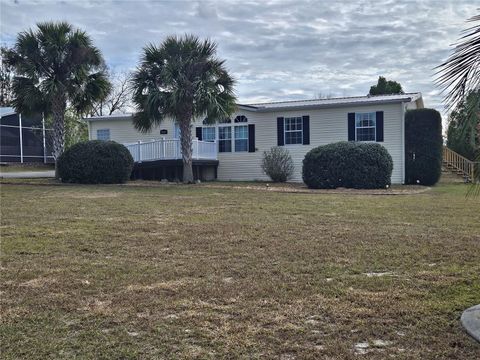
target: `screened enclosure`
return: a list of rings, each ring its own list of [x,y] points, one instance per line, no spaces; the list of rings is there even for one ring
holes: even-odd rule
[[[53,162],[51,147],[51,129],[46,128],[41,114],[30,116],[25,116],[18,114],[11,108],[0,108],[0,162],[14,162],[25,163],[36,162],[49,163]]]

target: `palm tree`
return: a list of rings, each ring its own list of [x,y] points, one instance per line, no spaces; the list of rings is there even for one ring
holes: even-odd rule
[[[216,56],[216,43],[206,40],[202,41],[192,35],[186,35],[182,37],[170,36],[158,47],[152,44],[144,48],[140,64],[132,77],[133,102],[137,111],[134,117],[134,124],[137,129],[144,132],[150,131],[153,126],[159,124],[167,118],[173,119],[180,127],[181,146],[183,163],[183,182],[188,183],[193,182],[192,159],[192,137],[191,133],[192,123],[195,118],[206,116],[210,123],[227,117],[235,111],[235,96],[233,90],[234,81],[225,68],[223,60],[219,60]]]
[[[65,144],[65,114],[67,105],[79,114],[85,114],[91,107],[93,103],[105,97],[110,90],[110,84],[103,69],[103,58],[100,52],[93,44],[89,36],[83,31],[73,28],[70,24],[63,22],[47,22],[37,24],[37,30],[29,30],[19,33],[15,45],[7,54],[7,61],[14,71],[12,104],[16,111],[22,113],[42,112],[46,115],[53,117],[53,149],[52,154],[56,162],[59,157],[63,152]]]
[[[466,106],[467,121],[464,123],[465,129],[470,128],[477,129],[477,138],[480,144],[480,128],[478,121],[478,117],[480,117],[480,98],[469,97],[468,95],[472,93],[480,90],[480,14],[467,20],[467,22],[475,24],[462,32],[462,36],[457,43],[451,56],[443,63],[439,67],[437,82],[447,93],[445,100],[450,110],[456,105],[463,102]],[[478,161],[475,176],[476,180],[480,182],[480,152],[480,148],[476,148],[476,161]],[[480,184],[476,184],[478,186],[471,188],[477,195],[480,194]]]

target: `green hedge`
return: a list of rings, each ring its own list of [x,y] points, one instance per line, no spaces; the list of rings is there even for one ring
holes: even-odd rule
[[[130,153],[126,147],[118,143],[111,141],[106,141],[95,140],[78,143],[72,146],[61,155],[57,162],[59,176],[63,182],[80,183],[103,183],[107,184],[112,183],[123,183],[129,179],[132,171],[134,161]]]
[[[405,117],[405,180],[406,184],[411,184],[434,185],[439,179],[441,175],[443,138],[442,137],[442,121],[440,113],[433,109],[417,109],[407,111]]]
[[[303,161],[303,180],[309,188],[335,188],[339,187],[371,189],[374,188],[385,188],[391,184],[391,175],[393,167],[393,162],[391,156],[385,148],[377,143],[338,142],[315,148],[308,152]]]

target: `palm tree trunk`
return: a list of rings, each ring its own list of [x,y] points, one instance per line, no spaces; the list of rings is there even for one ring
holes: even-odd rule
[[[181,140],[181,146],[183,165],[183,182],[187,184],[189,183],[193,183],[194,179],[193,178],[192,155],[192,142],[191,127],[191,123],[190,119],[185,118],[180,120],[179,123],[181,132],[180,136]]]
[[[53,127],[53,149],[52,154],[54,158],[55,162],[55,178],[59,179],[58,168],[58,159],[64,150],[65,138],[65,124],[64,119],[65,115],[66,103],[64,96],[60,95],[55,97],[52,103]]]

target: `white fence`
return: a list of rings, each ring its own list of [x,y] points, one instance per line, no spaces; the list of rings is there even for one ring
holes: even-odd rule
[[[162,160],[169,160],[182,159],[181,145],[179,139],[161,139],[143,142],[139,141],[135,143],[124,144],[130,152],[135,162]],[[208,142],[195,139],[192,142],[192,158],[195,160],[205,159],[206,160],[217,160],[217,142]]]

